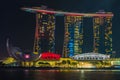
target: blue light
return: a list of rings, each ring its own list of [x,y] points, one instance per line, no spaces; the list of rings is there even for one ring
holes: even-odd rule
[[[75,54],[69,54],[69,57],[71,57]]]
[[[69,49],[71,50],[69,51],[73,53],[74,52],[73,49]]]
[[[73,42],[75,40],[71,39],[70,38],[70,42]]]
[[[68,48],[69,46],[69,48],[74,46],[74,44],[73,43],[69,43]]]

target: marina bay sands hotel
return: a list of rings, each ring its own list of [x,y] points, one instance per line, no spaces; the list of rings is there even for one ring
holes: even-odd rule
[[[91,13],[80,13],[68,12],[56,11],[39,8],[23,8],[21,9],[28,12],[35,13],[36,15],[36,28],[35,35],[34,46],[33,50],[34,54],[36,54],[46,52],[55,52],[55,30],[56,24],[55,26],[56,20],[56,16],[62,15],[64,18],[64,39],[63,46],[62,57],[68,57],[73,56],[77,54],[81,54],[85,52],[83,52],[84,47],[82,46],[86,45],[90,45],[89,44],[85,44],[84,40],[85,38],[84,33],[86,33],[84,30],[85,27],[83,23],[84,18],[92,18],[93,25],[92,26],[92,45],[92,49],[91,51],[96,53],[107,54],[112,54],[112,20],[113,14],[109,12],[99,11],[101,12]],[[88,24],[87,22],[86,24]]]

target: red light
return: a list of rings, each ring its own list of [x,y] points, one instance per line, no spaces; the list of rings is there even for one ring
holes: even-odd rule
[[[49,52],[45,52],[47,53],[42,53],[40,59],[45,60],[59,60],[60,59],[60,55],[58,54],[53,53]]]

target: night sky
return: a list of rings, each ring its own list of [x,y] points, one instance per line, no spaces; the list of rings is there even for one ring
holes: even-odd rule
[[[24,50],[32,51],[34,40],[35,27],[36,25],[35,18],[35,14],[29,13],[21,10],[20,8],[25,7],[32,7],[44,5],[48,6],[48,8],[51,8],[56,10],[60,10],[73,12],[86,13],[92,13],[96,12],[100,10],[104,10],[106,12],[112,12],[114,15],[113,20],[113,24],[112,28],[113,32],[113,49],[119,56],[120,52],[120,0],[4,0],[0,2],[0,58],[2,58],[8,55],[6,49],[6,39],[9,38],[13,45],[19,47]],[[61,38],[62,40],[62,36],[61,33],[63,29],[63,22],[56,22],[58,23],[57,26],[61,31],[59,31],[56,33],[59,37],[58,38],[61,42],[62,44]],[[59,50],[59,45],[57,49]],[[59,21],[61,19],[60,17]]]

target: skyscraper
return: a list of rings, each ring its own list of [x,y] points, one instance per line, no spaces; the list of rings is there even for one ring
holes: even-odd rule
[[[63,57],[69,57],[74,55],[83,53],[83,48],[87,48],[86,47],[85,45],[91,45],[89,44],[85,44],[85,42],[86,41],[84,41],[86,37],[85,37],[84,33],[86,33],[86,31],[84,31],[84,29],[86,26],[83,25],[83,22],[84,18],[89,17],[91,17],[93,21],[93,25],[90,25],[94,27],[92,27],[93,31],[92,34],[94,34],[90,37],[94,37],[89,39],[92,39],[92,43],[90,44],[93,44],[89,47],[92,47],[90,51],[97,53],[110,54],[112,53],[112,18],[113,14],[112,13],[98,12],[99,13],[87,14],[89,13],[84,13],[80,15],[73,15],[75,14],[70,15],[66,15],[65,18],[65,27],[64,40],[63,53]],[[91,27],[87,27],[89,28],[91,28]],[[90,48],[88,47],[87,47],[88,49]],[[88,24],[87,22],[86,24]],[[83,47],[84,45],[85,47]]]
[[[29,8],[23,8],[23,10],[34,13],[36,13],[36,27],[35,38],[34,47],[33,51],[39,53],[45,52],[48,51],[53,52],[55,48],[55,18],[56,14],[58,16],[62,14],[64,17],[64,35],[63,50],[62,57],[69,57],[74,55],[83,53],[83,47],[85,45],[90,45],[88,44],[84,44],[84,39],[86,38],[84,34],[87,31],[84,31],[84,27],[83,22],[84,18],[91,17],[93,21],[92,30],[93,38],[91,38],[92,40],[92,45],[90,46],[92,50],[91,51],[96,53],[111,54],[112,52],[112,20],[113,14],[111,13],[102,12],[92,13],[78,13],[66,12],[46,10],[38,8],[39,9]],[[86,24],[88,24],[87,22]],[[88,48],[87,46],[86,48]]]
[[[106,54],[111,54],[112,52],[112,16],[105,16],[103,17],[94,17],[93,20],[93,24],[94,22],[93,27],[94,39],[93,42],[94,40],[94,44],[93,48],[94,50],[92,51]]]
[[[36,24],[35,39],[33,51],[36,52],[40,53],[45,52],[53,52],[54,50],[55,42],[54,44],[55,40],[54,34],[55,36],[54,31],[55,33],[55,16],[52,14],[40,13],[36,13]]]
[[[78,54],[82,53],[83,38],[83,25],[82,24],[83,20],[82,22],[83,18],[82,16],[65,16],[65,28],[64,26],[65,30],[64,41],[63,45],[64,43],[63,50],[63,56],[65,57],[69,56],[73,56],[74,54]]]

